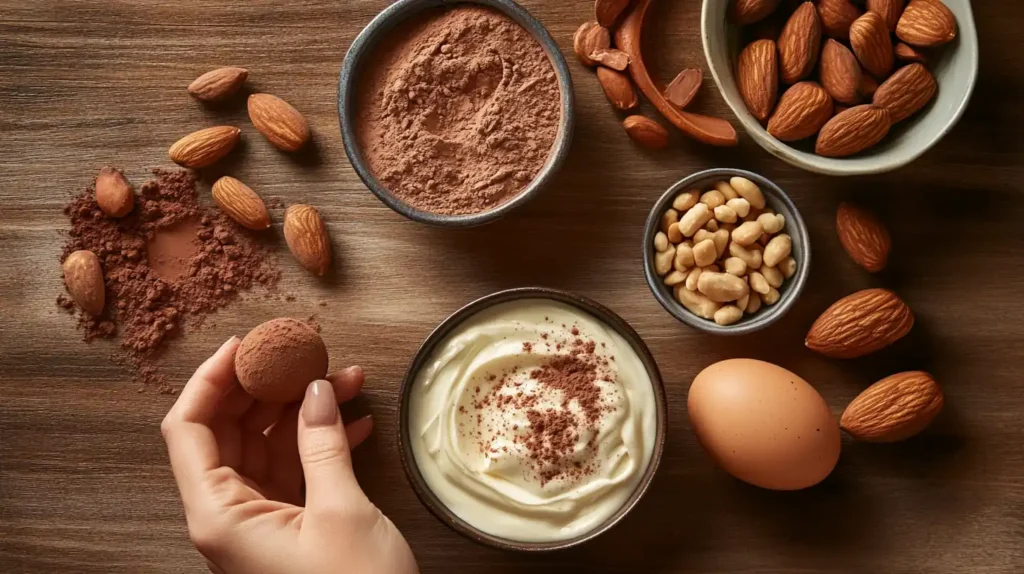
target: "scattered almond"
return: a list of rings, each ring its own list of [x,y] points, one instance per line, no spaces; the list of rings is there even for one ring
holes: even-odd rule
[[[895,73],[878,88],[873,97],[873,103],[877,106],[886,108],[889,112],[892,123],[897,123],[911,116],[921,109],[935,97],[938,86],[936,80],[928,70],[921,63],[913,63],[901,68]]]
[[[780,5],[780,0],[735,0],[731,10],[731,17],[738,25],[748,25],[762,20],[772,13]]]
[[[850,156],[873,146],[883,139],[890,129],[891,123],[889,112],[884,108],[868,104],[853,107],[835,116],[822,127],[817,140],[815,150],[819,155],[836,158]]]
[[[629,56],[620,50],[612,49],[597,49],[590,54],[589,59],[599,64],[617,71],[625,71],[629,64]]]
[[[905,0],[867,0],[866,6],[868,10],[879,14],[885,22],[888,29],[892,32],[896,30],[897,24],[904,9]]]
[[[804,2],[799,6],[786,23],[777,42],[778,46],[781,75],[782,81],[787,84],[793,84],[807,77],[813,70],[819,54],[821,39],[821,24],[817,10],[813,2]]]
[[[263,230],[270,227],[270,219],[265,204],[258,194],[239,180],[228,176],[223,176],[212,185],[212,194],[215,201],[226,214],[242,226],[252,230]]]
[[[703,79],[703,71],[699,68],[694,69],[685,69],[680,72],[665,89],[665,96],[668,101],[680,109],[685,109],[693,100],[702,85]]]
[[[170,159],[183,167],[195,169],[203,168],[212,165],[224,157],[233,150],[240,140],[240,130],[232,126],[218,126],[197,131],[190,134],[177,141],[169,150]]]
[[[116,218],[124,217],[130,213],[134,206],[134,194],[132,188],[121,171],[111,167],[105,167],[100,170],[95,182],[95,197],[97,204],[106,215]]]
[[[828,36],[842,40],[848,40],[850,25],[864,12],[849,0],[818,0],[818,10],[824,32]]]
[[[200,76],[188,86],[188,92],[194,97],[202,101],[211,102],[217,102],[225,100],[237,94],[245,82],[248,76],[248,70],[238,67],[223,67],[208,72]]]
[[[105,288],[102,268],[98,258],[92,251],[81,250],[70,253],[63,263],[63,270],[66,289],[74,302],[85,312],[94,317],[99,316],[103,311],[105,304]]]
[[[868,387],[849,404],[841,417],[840,427],[857,440],[875,443],[888,443],[904,440],[918,434],[930,424],[941,411],[944,404],[944,395],[932,375],[922,371],[912,371],[892,375]]]
[[[883,222],[870,212],[858,206],[844,201],[838,207],[836,219],[836,226],[841,245],[855,262],[868,271],[874,273],[880,272],[885,268],[891,249],[891,238],[888,230]]]
[[[902,14],[896,26],[896,34],[899,39],[912,46],[921,47],[934,47],[950,42],[956,37],[957,27],[955,16],[940,0],[910,0]]]
[[[642,147],[652,150],[656,150],[666,148],[669,142],[669,135],[667,130],[655,121],[643,116],[633,115],[628,117],[623,121],[623,125],[627,133],[632,140]]]
[[[844,45],[830,38],[826,41],[822,51],[820,62],[820,80],[823,87],[834,100],[849,105],[854,105],[860,102],[861,98],[860,90],[862,79],[862,72],[861,67],[854,54]]]
[[[284,226],[284,233],[287,244],[295,259],[307,270],[319,276],[324,275],[330,266],[331,260],[331,248],[327,228],[317,210],[309,205],[296,204],[288,208],[285,215]]]
[[[592,67],[597,66],[597,63],[590,59],[590,54],[598,50],[610,48],[611,44],[610,33],[608,29],[603,27],[596,21],[588,21],[581,25],[575,34],[573,43],[574,51],[577,57],[585,66]]]
[[[900,42],[895,46],[894,51],[896,58],[903,61],[910,62],[927,63],[927,57],[920,51],[902,42]]]
[[[248,104],[248,112],[253,125],[276,147],[287,152],[294,152],[304,147],[311,137],[309,125],[303,115],[281,98],[268,94],[254,94],[249,97]]]
[[[781,97],[778,105],[768,124],[767,132],[781,141],[797,141],[811,136],[819,132],[832,116],[833,110],[833,102],[824,88],[815,82],[805,81],[793,85]]]
[[[598,23],[605,28],[611,28],[616,22],[622,13],[629,4],[631,0],[596,0],[595,5],[595,16]]]
[[[850,28],[850,41],[853,51],[865,69],[876,78],[886,78],[891,71],[894,63],[894,52],[890,32],[881,16],[874,12],[869,11],[855,21]]]
[[[858,358],[872,353],[886,347],[905,336],[913,327],[914,317],[909,307],[893,292],[885,289],[866,289],[845,297],[827,309],[813,324],[804,343],[809,349],[833,358]]]
[[[620,72],[602,66],[597,68],[597,77],[609,101],[617,108],[624,111],[632,109],[638,105],[638,98],[632,82],[628,76]]]
[[[737,65],[737,83],[739,91],[751,113],[762,123],[768,120],[778,98],[778,83],[779,79],[778,64],[778,55],[776,44],[773,40],[757,40],[744,48],[739,57]]]

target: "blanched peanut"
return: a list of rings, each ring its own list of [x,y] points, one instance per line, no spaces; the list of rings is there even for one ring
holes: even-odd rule
[[[790,255],[792,248],[792,240],[790,236],[786,234],[782,234],[775,237],[765,246],[763,260],[764,264],[770,267],[774,267]]]
[[[759,217],[761,213],[760,211],[755,209],[751,208],[746,216],[743,216],[741,219],[742,222],[752,221],[756,221],[757,217]]]
[[[763,233],[755,244],[762,246],[766,246],[769,241],[770,241],[771,237],[772,236],[767,233]]]
[[[679,221],[679,228],[685,237],[691,237],[709,221],[712,217],[712,213],[706,204],[698,203],[687,211]]]
[[[729,183],[738,194],[749,202],[751,206],[757,209],[763,209],[766,203],[763,195],[758,186],[748,179],[739,176],[731,178]]]
[[[722,205],[714,208],[714,215],[716,220],[723,223],[735,223],[738,218],[737,213],[730,207],[726,205]]]
[[[695,264],[699,267],[705,267],[714,263],[717,257],[714,241],[710,239],[707,239],[696,244],[693,249],[693,253]]]
[[[662,232],[668,233],[669,228],[673,223],[677,223],[679,220],[679,212],[673,209],[668,209],[662,216],[660,224],[660,228]]]
[[[732,231],[732,241],[742,246],[748,246],[756,242],[763,232],[763,228],[761,224],[756,221],[746,222]]]
[[[655,269],[659,276],[665,276],[672,268],[676,250],[675,246],[670,246],[668,249],[655,255]]]
[[[759,295],[755,294],[750,296],[750,299],[744,311],[748,314],[752,314],[757,312],[761,307],[762,301]]]
[[[760,272],[767,281],[770,286],[777,289],[781,286],[784,280],[782,272],[777,269],[776,267],[762,266]]]
[[[705,319],[712,320],[715,314],[722,306],[703,295],[677,285],[675,288],[675,296],[678,301],[691,312],[700,317]]]
[[[704,228],[712,232],[718,231],[719,227],[719,222],[714,219],[710,219]]]
[[[667,237],[670,242],[678,244],[678,243],[682,242],[684,238],[681,231],[679,230],[679,226],[678,222],[670,225],[667,232]]]
[[[762,255],[760,251],[756,250],[749,250],[734,242],[729,244],[729,251],[730,255],[742,259],[746,264],[749,269],[759,269],[762,264]]]
[[[749,305],[749,301],[751,297],[757,298],[757,294],[752,295],[748,291],[748,294],[743,297],[736,302],[736,306],[741,309],[745,310],[748,305]]]
[[[733,305],[729,305],[722,307],[714,313],[714,320],[718,325],[725,326],[733,324],[739,321],[743,316],[743,311],[739,306]]]
[[[713,233],[705,229],[700,229],[695,233],[693,237],[694,245],[704,241],[713,237]]]
[[[736,276],[741,277],[745,275],[747,271],[747,265],[743,260],[737,257],[729,257],[724,262],[725,272]]]
[[[737,192],[728,182],[724,181],[718,181],[714,186],[715,190],[716,190],[723,194],[726,201],[728,201],[739,197]]]
[[[791,256],[785,259],[779,263],[778,268],[783,274],[786,279],[792,278],[796,274],[797,268],[797,263],[795,259]]]
[[[669,241],[665,233],[659,231],[655,236],[654,241],[654,245],[657,252],[662,252],[668,249],[669,245]]]
[[[775,304],[779,301],[781,296],[778,290],[772,287],[768,293],[761,296],[764,303],[770,306]]]
[[[725,204],[725,198],[722,193],[716,190],[712,190],[703,194],[700,199],[700,202],[705,204],[711,209]]]
[[[746,217],[750,212],[751,208],[749,203],[746,199],[740,198],[727,200],[726,206],[730,207],[736,213],[738,217]]]
[[[762,213],[757,219],[757,220],[762,226],[765,232],[773,235],[781,231],[785,224],[785,220],[784,216],[777,214]]]
[[[698,290],[713,301],[723,303],[737,300],[749,293],[749,287],[743,279],[727,273],[703,271],[698,279]]]
[[[674,270],[665,277],[664,281],[665,285],[670,286],[674,286],[680,284],[684,282],[688,274],[686,271]]]
[[[701,268],[697,267],[690,271],[690,272],[686,279],[685,284],[686,289],[692,291],[696,291],[698,287],[699,278],[703,271]]]
[[[692,246],[687,243],[682,243],[676,247],[676,252],[674,258],[673,265],[676,270],[682,271],[694,266],[695,262]]]
[[[755,271],[749,274],[750,288],[755,292],[761,294],[767,294],[771,289],[771,287],[761,272]]]
[[[714,233],[713,238],[716,250],[716,259],[722,257],[726,252],[729,243],[730,233],[729,231],[720,229]]]
[[[677,195],[673,202],[672,207],[679,212],[682,213],[690,209],[698,203],[700,196],[700,190],[692,189]]]

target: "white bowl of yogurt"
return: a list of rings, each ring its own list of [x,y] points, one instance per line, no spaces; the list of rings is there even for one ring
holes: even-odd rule
[[[424,505],[447,526],[479,543],[508,550],[543,551],[572,547],[596,537],[618,523],[639,501],[656,472],[664,445],[667,411],[663,383],[653,356],[635,331],[613,312],[588,299],[561,291],[543,288],[523,288],[499,292],[470,303],[445,320],[425,341],[406,374],[400,398],[400,451],[407,476]]]

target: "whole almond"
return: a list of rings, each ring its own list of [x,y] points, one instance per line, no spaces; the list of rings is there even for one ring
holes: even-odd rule
[[[879,86],[878,82],[869,74],[862,71],[861,78],[860,93],[866,98],[872,98]]]
[[[833,103],[831,98],[822,86],[814,82],[804,81],[791,86],[782,96],[777,107],[768,124],[767,131],[779,140],[788,142],[800,140],[815,135],[833,115]]]
[[[867,0],[866,6],[868,10],[879,14],[883,19],[891,32],[896,30],[897,24],[904,9],[905,0]]]
[[[606,28],[611,28],[616,22],[631,0],[596,0],[595,5],[595,18],[600,25]]]
[[[889,31],[882,17],[876,13],[868,11],[850,26],[850,40],[851,46],[858,59],[866,70],[875,77],[881,79],[887,77],[894,65],[894,51]]]
[[[888,443],[904,440],[918,434],[930,424],[941,411],[944,404],[944,395],[932,375],[922,371],[910,371],[896,374],[881,380],[867,388],[848,405],[841,418],[840,427],[857,440],[874,443]]]
[[[128,182],[122,172],[112,167],[105,167],[100,170],[95,182],[95,196],[97,204],[106,215],[116,218],[124,217],[131,212],[134,206],[134,195],[132,187]]]
[[[828,36],[842,40],[848,40],[850,25],[864,12],[849,0],[818,0],[818,10],[824,32]]]
[[[248,76],[248,70],[238,67],[224,67],[213,70],[202,75],[192,82],[188,87],[188,93],[200,100],[210,102],[217,102],[225,100],[235,95],[244,84]]]
[[[193,132],[177,141],[169,150],[170,159],[176,163],[184,167],[196,169],[207,167],[217,162],[233,150],[240,140],[240,130],[232,126],[217,126]]]
[[[249,97],[248,104],[248,112],[253,125],[276,147],[287,152],[294,152],[304,147],[311,137],[309,125],[303,115],[281,98],[268,94],[254,94]]]
[[[223,176],[212,185],[212,196],[222,211],[242,226],[252,230],[263,230],[269,228],[271,224],[267,209],[263,201],[258,194],[249,187],[237,179],[227,176]]]
[[[903,61],[911,62],[926,63],[928,58],[918,50],[902,42],[900,42],[895,45],[894,51],[896,58]]]
[[[821,24],[817,10],[812,2],[804,2],[799,6],[786,23],[777,42],[780,60],[781,80],[786,84],[793,84],[809,76],[815,66],[820,51],[821,37]]]
[[[702,86],[703,80],[703,71],[699,68],[693,69],[685,69],[680,72],[665,89],[664,95],[673,105],[680,109],[686,108],[692,101]]]
[[[832,358],[858,358],[872,353],[890,345],[905,336],[913,328],[914,316],[909,307],[892,291],[877,288],[859,291],[840,300],[827,309],[813,324],[805,340],[805,345],[811,350]]]
[[[837,232],[842,246],[854,261],[869,272],[875,273],[881,271],[885,268],[892,246],[891,237],[884,223],[869,211],[848,202],[842,202],[837,209],[836,224]]]
[[[63,263],[63,271],[66,288],[73,301],[86,313],[95,317],[101,314],[105,305],[105,289],[103,271],[98,258],[92,251],[80,250],[70,253]]]
[[[594,62],[617,71],[625,71],[629,64],[629,56],[625,53],[619,50],[613,49],[598,49],[591,53],[589,57]]]
[[[590,59],[590,54],[598,50],[610,48],[611,44],[610,31],[595,21],[588,21],[581,25],[574,36],[573,44],[574,52],[581,63],[589,67],[594,67],[598,64]]]
[[[860,102],[861,98],[862,69],[854,54],[844,45],[830,38],[826,41],[821,53],[819,73],[821,84],[833,99],[847,105],[854,105]]]
[[[934,47],[950,42],[956,37],[957,27],[955,16],[940,0],[910,0],[897,23],[896,32],[897,37],[911,46],[922,47]]]
[[[778,98],[778,55],[776,44],[773,40],[764,39],[752,42],[741,51],[737,64],[737,80],[738,88],[749,111],[763,124],[770,116]]]
[[[935,79],[925,66],[919,63],[913,63],[901,68],[880,85],[873,97],[873,103],[877,106],[884,107],[889,111],[892,123],[897,123],[911,116],[920,110],[935,97],[938,86]]]
[[[309,205],[296,204],[287,209],[284,222],[284,233],[287,245],[295,258],[301,265],[309,271],[319,276],[324,275],[330,266],[331,260],[331,248],[327,228],[317,210]]]
[[[836,158],[849,156],[872,147],[884,138],[891,126],[889,112],[884,108],[868,104],[853,107],[835,116],[823,126],[818,136],[815,149],[816,153],[823,156]]]
[[[777,9],[781,0],[735,0],[730,13],[732,20],[739,25],[749,25],[764,19]]]
[[[597,77],[609,101],[617,108],[624,111],[632,109],[638,105],[638,98],[632,82],[628,76],[620,72],[602,66],[597,68]]]
[[[624,128],[631,139],[639,145],[647,149],[656,150],[665,148],[669,142],[669,135],[667,130],[655,121],[643,116],[633,115],[626,118],[623,123]]]

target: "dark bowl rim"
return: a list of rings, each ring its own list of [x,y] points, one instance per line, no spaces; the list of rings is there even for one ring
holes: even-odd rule
[[[353,168],[364,184],[378,199],[394,211],[414,221],[431,225],[449,227],[468,227],[482,225],[501,218],[533,198],[552,181],[567,158],[571,147],[575,123],[574,87],[568,65],[558,45],[543,24],[513,0],[398,0],[379,13],[358,35],[347,52],[340,71],[337,95],[339,123],[345,152]],[[466,3],[485,5],[501,12],[515,21],[530,33],[540,44],[552,63],[560,88],[561,110],[558,134],[546,162],[533,180],[513,198],[494,208],[484,212],[461,215],[445,215],[417,209],[399,199],[377,180],[362,154],[355,131],[355,116],[357,103],[356,84],[362,62],[372,53],[378,42],[403,21],[421,11],[436,8],[447,8]]]
[[[480,544],[502,550],[533,553],[560,550],[581,545],[610,530],[632,511],[648,489],[659,467],[665,446],[668,423],[668,405],[664,382],[656,361],[643,339],[626,321],[613,311],[589,298],[559,289],[543,287],[523,287],[503,290],[477,299],[465,305],[446,318],[425,339],[408,367],[400,388],[398,413],[399,419],[398,448],[405,475],[420,501],[435,517],[457,533]],[[437,346],[458,326],[471,317],[495,305],[523,299],[547,299],[572,306],[587,313],[611,327],[627,341],[641,359],[653,385],[657,412],[655,441],[650,460],[642,478],[634,491],[618,511],[597,527],[586,533],[568,540],[545,543],[518,542],[487,534],[460,519],[435,496],[419,472],[408,436],[408,421],[409,391],[417,374]]]
[[[681,179],[669,187],[653,206],[646,221],[643,239],[643,257],[644,275],[649,288],[660,305],[679,321],[706,333],[718,335],[745,335],[765,329],[779,320],[794,307],[808,281],[811,263],[811,244],[806,224],[798,208],[789,196],[776,183],[761,175],[747,170],[732,168],[714,168],[697,172]],[[796,275],[788,281],[789,285],[776,305],[769,307],[762,306],[762,310],[750,318],[745,317],[733,325],[722,326],[694,315],[663,290],[663,282],[654,269],[654,238],[659,230],[661,216],[679,192],[711,179],[718,180],[734,176],[744,177],[758,184],[768,203],[779,202],[795,216],[787,219],[786,224],[795,246],[799,245],[802,252]]]

